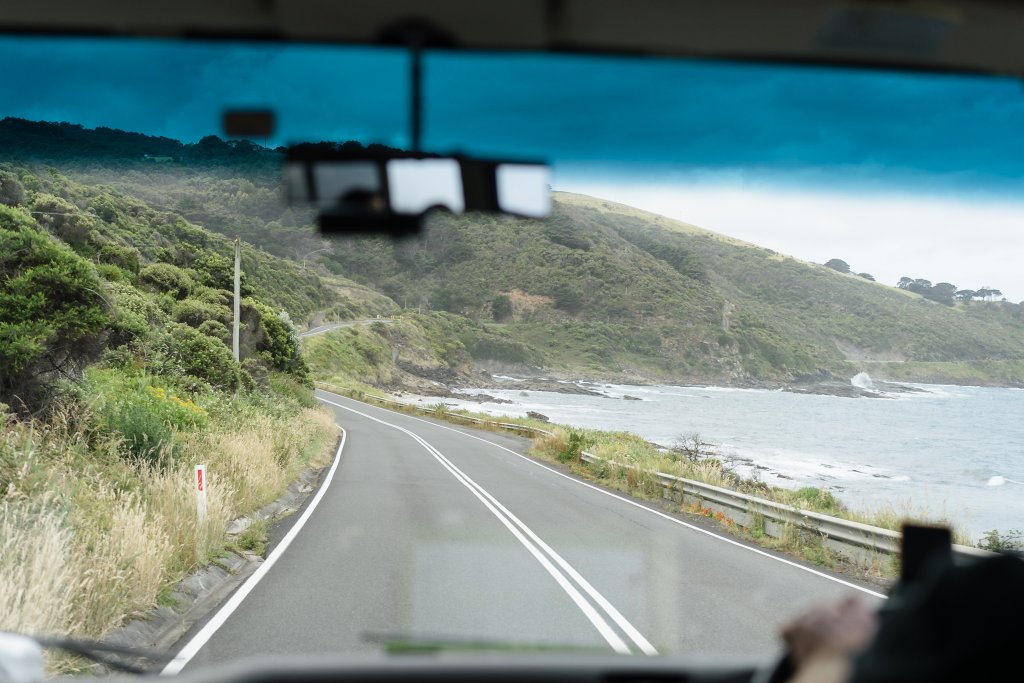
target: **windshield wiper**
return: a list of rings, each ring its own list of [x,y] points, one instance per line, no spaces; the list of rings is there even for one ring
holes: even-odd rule
[[[395,633],[364,632],[362,636],[362,641],[382,645],[384,652],[388,654],[431,654],[443,652],[594,652],[607,653],[607,648],[602,646],[552,644],[544,643],[513,643],[475,639],[452,637],[435,638]]]
[[[163,653],[87,640],[62,637],[36,636],[0,632],[0,673],[11,668],[28,677],[17,676],[10,679],[14,681],[23,680],[39,680],[43,678],[41,653],[38,659],[38,677],[25,669],[35,667],[31,663],[25,668],[26,661],[13,662],[3,661],[9,657],[23,658],[26,654],[23,646],[26,640],[34,642],[40,650],[44,648],[60,649],[88,659],[112,670],[126,673],[141,674],[151,673],[155,665],[161,665],[169,661],[169,657]],[[147,660],[151,663],[147,666],[139,665],[138,660]]]

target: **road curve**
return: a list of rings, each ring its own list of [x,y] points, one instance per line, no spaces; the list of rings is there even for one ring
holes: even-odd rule
[[[258,580],[242,586],[243,599],[210,620],[212,625],[199,625],[182,639],[185,648],[173,671],[259,655],[380,652],[382,640],[498,642],[510,646],[551,645],[640,654],[679,653],[770,655],[778,651],[777,631],[780,623],[811,604],[856,592],[870,602],[881,599],[846,580],[692,528],[676,518],[581,481],[520,455],[529,444],[520,438],[459,427],[402,414],[318,391],[318,398],[334,412],[347,437],[334,469],[288,546]]]
[[[316,326],[306,331],[295,335],[299,338],[304,338],[323,334],[337,329],[378,322],[385,324],[391,324],[395,320],[391,318],[371,318],[364,319],[345,321]]]

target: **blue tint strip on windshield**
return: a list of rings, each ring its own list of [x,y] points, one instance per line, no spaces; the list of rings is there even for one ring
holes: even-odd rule
[[[209,134],[222,135],[221,118],[225,108],[268,107],[276,113],[277,129],[274,139],[256,141],[276,145],[290,142],[355,139],[403,146],[407,141],[408,59],[403,50],[376,48],[353,48],[273,43],[230,43],[160,39],[0,37],[0,117],[11,116],[32,120],[65,121],[91,128],[103,126],[194,142]]]
[[[609,164],[656,176],[693,171],[744,169],[805,184],[844,186],[866,183],[935,184],[998,191],[1021,191],[1024,177],[1024,137],[1018,133],[1024,115],[1024,89],[1013,79],[682,60],[559,55],[434,52],[425,56],[425,146],[435,151],[547,159],[560,164]],[[408,56],[403,50],[272,43],[243,44],[145,39],[2,37],[0,41],[0,115],[119,128],[191,142],[220,131],[220,117],[225,107],[272,107],[279,122],[277,136],[259,143],[353,139],[402,146],[408,143]]]

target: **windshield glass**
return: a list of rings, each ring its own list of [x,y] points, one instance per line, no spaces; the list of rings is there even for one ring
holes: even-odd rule
[[[405,50],[280,44],[0,36],[0,364],[0,407],[6,415],[0,457],[0,630],[103,638],[178,655],[168,672],[270,654],[389,652],[424,649],[771,655],[783,620],[813,602],[851,593],[876,604],[894,577],[900,524],[907,519],[950,525],[957,543],[992,549],[1020,547],[1024,525],[1024,278],[1020,226],[1024,225],[1024,89],[1013,79],[707,61],[433,51],[423,53],[423,151],[551,163],[553,209],[545,221],[486,214],[432,215],[413,238],[320,236],[312,210],[287,204],[281,193],[284,146],[307,141],[407,149],[411,145],[410,54]],[[272,109],[277,125],[260,138],[229,139],[221,126],[225,110]],[[849,541],[826,520],[870,525],[870,541]],[[220,604],[195,587],[212,581],[229,601]],[[55,656],[49,670],[69,672],[81,664]],[[217,607],[181,621],[201,599]]]

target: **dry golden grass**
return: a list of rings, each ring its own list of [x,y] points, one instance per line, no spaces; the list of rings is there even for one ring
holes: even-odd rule
[[[330,461],[336,432],[332,416],[322,409],[306,408],[293,415],[272,416],[249,410],[237,419],[223,420],[202,431],[178,436],[175,456],[161,467],[123,460],[118,454],[116,441],[90,443],[90,436],[73,421],[56,416],[49,424],[5,422],[0,430],[0,630],[42,634],[65,634],[96,638],[155,605],[161,590],[198,564],[218,555],[226,544],[225,530],[230,520],[250,512],[275,499],[306,466],[322,466]],[[193,466],[202,460],[209,472],[206,518],[199,521],[192,483]]]

